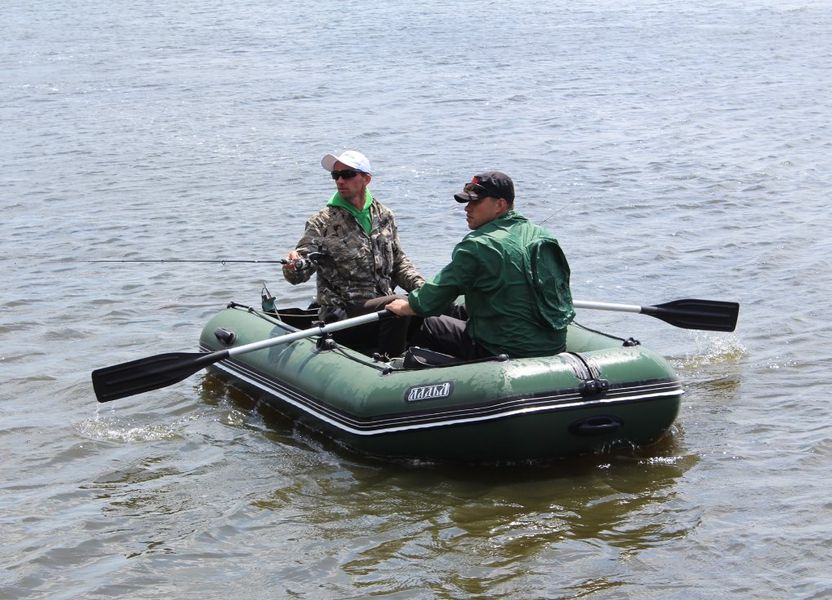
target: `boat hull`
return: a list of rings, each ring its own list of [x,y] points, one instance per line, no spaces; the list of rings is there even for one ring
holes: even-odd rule
[[[271,407],[338,441],[352,450],[376,456],[476,462],[497,462],[551,459],[650,444],[664,436],[677,416],[683,391],[679,381],[664,359],[640,345],[626,345],[619,339],[571,325],[565,353],[550,357],[489,361],[423,369],[404,369],[401,365],[377,362],[349,349],[318,344],[313,337],[239,355],[212,365],[212,372],[261,399]],[[204,327],[199,344],[208,352],[233,347],[296,331],[290,324],[266,314],[236,305],[217,314]],[[218,330],[234,333],[232,342],[228,335],[215,335]]]

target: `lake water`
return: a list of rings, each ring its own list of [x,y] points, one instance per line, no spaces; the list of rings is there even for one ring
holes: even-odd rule
[[[0,321],[0,598],[19,598],[823,598],[832,595],[830,534],[832,474],[830,347],[832,136],[832,5],[826,0],[503,2],[284,3],[195,0],[186,3],[12,0],[0,7],[0,199],[2,210]],[[452,194],[477,171],[498,168],[515,178],[518,211],[555,231],[571,262],[575,298],[649,305],[689,296],[741,302],[740,325],[733,334],[685,331],[645,316],[581,310],[580,322],[640,341],[668,357],[686,386],[681,413],[668,439],[638,452],[511,469],[392,464],[354,457],[201,374],[162,390],[99,405],[91,393],[91,370],[165,351],[195,351],[202,324],[230,300],[256,305],[263,280],[284,306],[307,304],[315,288],[285,284],[275,264],[88,263],[104,259],[277,259],[294,246],[306,217],[325,203],[334,186],[318,163],[323,153],[358,147],[374,162],[373,192],[396,213],[406,250],[426,276],[437,272],[467,227]]]

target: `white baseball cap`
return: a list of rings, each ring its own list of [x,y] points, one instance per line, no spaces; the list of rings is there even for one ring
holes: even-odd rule
[[[331,172],[336,162],[340,162],[356,170],[367,174],[371,174],[371,168],[369,160],[360,152],[353,150],[348,150],[343,152],[339,157],[332,154],[327,154],[321,159],[321,164],[324,169]]]

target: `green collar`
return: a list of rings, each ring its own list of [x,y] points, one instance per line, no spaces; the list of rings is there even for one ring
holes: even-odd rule
[[[365,201],[363,209],[359,210],[351,203],[347,201],[337,191],[328,202],[327,205],[342,208],[352,215],[362,227],[366,234],[370,234],[372,227],[372,218],[370,212],[370,207],[374,199],[369,190],[365,190]]]

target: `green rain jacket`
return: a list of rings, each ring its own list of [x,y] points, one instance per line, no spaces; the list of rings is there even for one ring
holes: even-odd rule
[[[409,303],[416,313],[425,316],[439,314],[460,295],[464,295],[468,319],[466,328],[467,334],[493,354],[505,353],[512,357],[530,357],[557,354],[565,349],[566,327],[575,316],[569,284],[570,270],[566,259],[556,239],[542,227],[533,224],[517,212],[509,212],[469,233],[454,248],[451,262],[431,280],[409,294]]]

